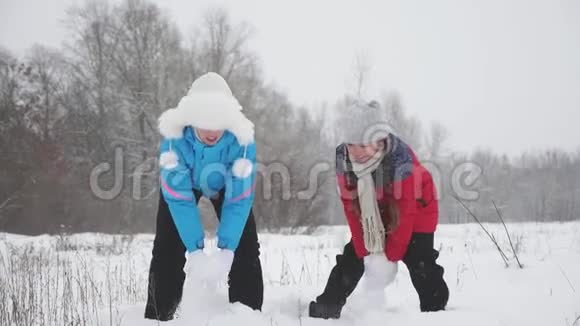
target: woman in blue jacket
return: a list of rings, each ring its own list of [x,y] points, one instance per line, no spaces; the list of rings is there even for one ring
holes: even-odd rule
[[[187,95],[182,98],[177,107],[164,112],[159,119],[159,128],[163,138],[160,151],[160,182],[161,192],[157,217],[157,226],[149,277],[148,299],[145,314],[146,319],[171,320],[181,300],[186,273],[189,279],[220,281],[229,276],[229,302],[240,302],[256,310],[261,309],[263,298],[263,283],[256,226],[252,212],[254,190],[256,149],[254,142],[254,125],[243,115],[241,107],[223,78],[215,73],[208,73],[198,78],[193,84]],[[204,232],[197,203],[202,196],[211,200],[220,221],[217,231],[217,245],[219,250],[210,256],[204,254]]]

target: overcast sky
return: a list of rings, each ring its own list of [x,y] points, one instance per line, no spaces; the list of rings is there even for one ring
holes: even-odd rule
[[[222,0],[153,0],[173,17],[184,33],[190,31],[204,10],[211,5],[219,4],[228,9],[234,19],[247,21],[255,27],[256,34],[251,47],[260,55],[267,79],[283,90],[298,104],[316,104],[326,100],[332,101],[351,88],[350,77],[356,53],[366,53],[374,68],[368,96],[376,96],[381,90],[398,89],[409,112],[419,117],[425,125],[435,120],[446,126],[451,133],[450,146],[454,149],[470,151],[478,147],[514,155],[525,150],[552,147],[575,150],[580,147],[580,0],[420,0],[378,1],[296,0],[292,1]],[[67,6],[80,0],[0,0],[0,45],[20,54],[34,42],[59,47],[65,36],[61,21]]]

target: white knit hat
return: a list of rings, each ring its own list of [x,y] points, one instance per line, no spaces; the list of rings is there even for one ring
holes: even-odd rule
[[[378,102],[374,101],[369,102],[347,98],[340,109],[336,123],[335,134],[339,144],[349,144],[366,145],[374,143],[387,137],[393,130],[389,124],[386,117],[386,111],[381,108]]]
[[[236,137],[240,146],[246,146],[254,142],[254,125],[242,112],[242,107],[234,96],[226,81],[218,73],[210,72],[201,76],[194,81],[186,96],[181,99],[176,108],[169,109],[162,113],[159,119],[159,128],[161,135],[167,139],[178,139],[182,137],[186,126],[210,130],[228,130]],[[252,170],[252,163],[245,158],[236,160],[233,169],[234,175],[241,177],[248,177]],[[161,154],[160,163],[163,167],[168,168],[177,166],[177,155],[171,151]]]

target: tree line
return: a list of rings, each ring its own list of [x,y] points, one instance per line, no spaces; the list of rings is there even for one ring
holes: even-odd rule
[[[320,108],[300,107],[291,102],[285,94],[266,82],[258,55],[248,44],[254,34],[251,24],[233,21],[224,9],[217,8],[204,12],[191,33],[183,35],[168,15],[154,4],[145,0],[125,0],[117,4],[90,0],[68,9],[66,23],[67,37],[64,45],[58,49],[35,45],[20,58],[0,47],[0,216],[0,231],[28,234],[91,231],[118,233],[148,232],[153,230],[158,196],[158,145],[157,118],[163,110],[175,106],[195,78],[209,71],[217,72],[227,80],[249,118],[255,123],[258,160],[264,168],[257,181],[255,210],[257,222],[263,229],[275,230],[281,228],[344,223],[344,218],[336,193],[334,175],[334,139],[323,130],[332,128],[331,118],[340,110],[341,98]],[[476,151],[471,154],[454,153],[446,148],[447,131],[437,122],[425,128],[418,119],[407,114],[399,95],[391,92],[378,99],[396,130],[420,155],[442,171],[441,222],[468,222],[468,217],[447,190],[450,181],[447,177],[459,162],[476,162],[483,172],[476,182],[468,186],[480,194],[468,203],[485,220],[493,220],[491,199],[495,200],[505,212],[506,220],[529,221],[573,220],[579,216],[580,152],[571,153],[555,150],[523,154],[516,158],[497,155],[489,151]],[[316,191],[305,199],[295,194],[311,186],[314,181]],[[331,167],[319,171],[313,180],[312,171],[322,166]],[[109,190],[104,196],[94,189]]]

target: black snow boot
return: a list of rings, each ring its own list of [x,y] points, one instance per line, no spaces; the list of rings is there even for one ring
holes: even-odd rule
[[[356,256],[352,242],[350,242],[344,248],[343,254],[336,257],[336,264],[331,273],[324,291],[321,295],[317,297],[316,301],[311,302],[309,308],[309,314],[312,318],[335,319],[340,318],[342,309],[346,302],[347,297],[354,291],[364,272],[364,261]]]
[[[332,319],[338,319],[340,318],[343,305],[336,303],[322,303],[311,301],[309,307],[309,316],[313,318]]]

